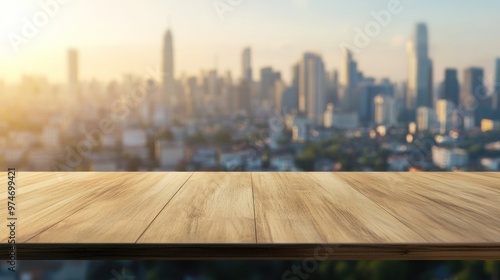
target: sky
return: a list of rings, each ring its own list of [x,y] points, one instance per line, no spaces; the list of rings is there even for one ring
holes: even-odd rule
[[[46,76],[52,82],[65,82],[67,78],[67,48],[78,48],[80,59],[80,80],[121,80],[124,74],[148,76],[148,69],[160,67],[163,36],[168,27],[173,31],[176,78],[182,74],[197,75],[203,70],[216,68],[221,72],[231,71],[234,78],[241,75],[241,51],[248,46],[252,48],[254,74],[258,79],[260,67],[271,66],[281,71],[286,81],[290,79],[291,68],[305,51],[316,52],[322,56],[328,70],[339,69],[341,60],[340,44],[354,45],[357,27],[363,30],[375,20],[373,14],[385,11],[392,16],[369,40],[355,55],[359,68],[368,76],[379,78],[387,77],[398,82],[406,79],[407,62],[406,45],[417,22],[424,22],[428,25],[430,55],[434,63],[435,82],[441,82],[446,67],[457,68],[462,79],[464,68],[472,66],[484,67],[487,78],[493,76],[495,58],[500,57],[500,16],[500,1],[494,0],[472,1],[454,0],[279,0],[135,0],[0,0],[0,79],[9,82],[19,81],[22,75]],[[31,23],[37,29],[26,37],[23,33]],[[399,12],[391,13],[387,6],[399,3]],[[43,7],[43,3],[51,3],[49,13]],[[216,9],[226,9],[223,13]]]

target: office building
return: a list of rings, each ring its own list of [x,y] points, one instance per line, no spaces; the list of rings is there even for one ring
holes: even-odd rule
[[[345,111],[351,112],[357,110],[356,86],[361,76],[357,69],[357,63],[354,59],[352,53],[349,49],[342,49],[342,61],[340,69],[339,89],[338,94],[338,103],[341,109]]]
[[[318,124],[322,123],[322,117],[323,113],[326,108],[325,99],[326,94],[325,67],[322,58],[318,55],[311,53],[305,53],[300,63],[299,74],[299,111],[307,116],[308,119],[313,120]]]
[[[495,73],[494,89],[493,104],[493,110],[495,114],[496,115],[494,115],[496,119],[500,119],[500,58],[496,58]]]
[[[484,76],[484,72],[482,68],[476,67],[471,67],[466,69],[464,73],[464,77],[462,89],[460,97],[460,101],[464,109],[469,113],[474,116],[474,126],[479,126],[482,118],[488,109],[488,104],[484,104],[483,100],[486,96],[486,89],[483,80]],[[478,108],[482,107],[481,110]]]
[[[275,98],[274,94],[275,94],[275,82],[281,78],[281,73],[274,71],[272,67],[266,67],[261,69],[260,73],[261,77],[260,86],[261,87],[260,91],[259,104],[263,105],[266,107],[270,107],[274,105]]]
[[[162,70],[162,81],[163,91],[161,95],[161,103],[165,112],[164,115],[166,123],[169,123],[172,115],[172,100],[175,94],[175,89],[174,56],[173,43],[172,32],[168,29],[164,37],[162,59],[163,59]]]
[[[422,23],[417,24],[413,38],[408,44],[407,48],[408,54],[408,86],[406,102],[407,111],[408,110],[412,111],[419,107],[432,107],[432,62],[429,57],[428,48],[428,32],[426,24]]]
[[[379,125],[384,125],[388,126],[395,125],[397,120],[396,111],[396,105],[395,100],[393,97],[386,95],[377,95],[374,99],[374,104],[375,108],[374,112],[375,118],[375,123]]]
[[[436,106],[436,113],[437,119],[439,123],[440,128],[440,132],[441,134],[445,134],[449,132],[453,127],[453,115],[454,105],[453,101],[445,100],[446,99],[441,99],[437,101]]]
[[[245,48],[242,53],[242,79],[251,82],[253,81],[252,71],[251,58],[251,49],[249,48]]]
[[[455,69],[446,69],[445,72],[445,79],[443,85],[443,90],[442,88],[443,96],[442,95],[441,98],[449,101],[456,107],[460,104],[460,89],[458,80],[457,75],[457,70]]]
[[[452,149],[441,147],[434,146],[432,149],[432,159],[434,164],[439,167],[446,170],[450,171],[456,169],[462,169],[466,167],[468,163],[468,155],[466,151],[462,149]]]
[[[78,51],[75,49],[69,49],[68,52],[68,84],[69,90],[72,95],[74,95],[78,94],[79,77],[78,76]]]
[[[438,126],[436,115],[435,111],[428,107],[419,107],[416,112],[417,114],[417,129],[420,131],[433,130],[437,128]]]

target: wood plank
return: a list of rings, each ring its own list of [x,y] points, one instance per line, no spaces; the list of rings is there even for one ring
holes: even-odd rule
[[[335,175],[347,182],[355,189],[359,191],[383,207],[403,223],[425,238],[428,243],[464,243],[499,242],[500,236],[500,189],[495,190],[490,187],[484,187],[475,182],[475,177],[459,176],[452,173],[420,173],[416,174],[400,173],[342,173]],[[500,183],[500,179],[492,182]]]
[[[301,259],[309,257],[319,245],[335,249],[328,259],[500,259],[500,173],[213,173],[129,173],[125,172],[107,173],[91,172],[83,173],[17,172],[17,246],[19,259],[74,259],[167,258],[198,259],[233,258],[252,259]],[[1,249],[7,251],[7,227],[3,228]],[[7,204],[7,188],[2,188],[0,202]],[[0,218],[7,219],[7,211],[0,211]],[[0,184],[7,184],[6,176],[0,176]]]
[[[61,220],[57,224],[39,233],[26,242],[83,243],[131,243],[135,242],[157,215],[171,199],[192,174],[175,172],[165,173],[128,173],[133,175],[118,179],[114,174],[102,173],[96,175],[98,191],[89,197],[92,201],[86,201],[85,206],[75,213]]]
[[[213,173],[197,172],[188,180],[184,186],[153,222],[138,241],[138,243],[255,243],[255,232],[251,177],[250,173]]]
[[[51,227],[73,213],[88,205],[101,193],[110,185],[126,181],[135,175],[123,173],[100,173],[96,172],[82,173],[60,173],[38,172],[18,172],[16,176],[17,195],[16,200],[16,215],[18,218],[17,224],[19,229],[16,236],[17,242],[25,242],[41,232]],[[0,202],[6,204],[7,196],[5,192]],[[0,218],[4,218],[7,214],[7,211],[0,211]],[[0,236],[0,242],[5,242],[7,234]],[[106,176],[110,177],[107,181],[102,179]]]
[[[373,202],[331,173],[252,173],[254,185],[257,235],[258,243],[366,243],[387,242],[396,243],[400,242],[415,243],[424,241],[424,239]]]

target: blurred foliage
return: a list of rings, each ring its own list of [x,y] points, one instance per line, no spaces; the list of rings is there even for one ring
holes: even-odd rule
[[[94,280],[103,279],[109,280],[112,276],[111,271],[115,270],[121,272],[124,267],[129,275],[139,279],[155,280],[182,279],[190,280],[223,279],[253,280],[262,279],[285,279],[294,280],[298,279],[325,280],[336,279],[359,280],[412,279],[416,280],[431,279],[485,279],[498,280],[500,275],[500,261],[376,261],[365,260],[361,261],[326,261],[313,263],[304,261],[133,261],[127,265],[114,261],[92,261],[86,278]]]
[[[343,171],[360,170],[367,167],[377,171],[384,171],[388,169],[387,159],[390,154],[390,151],[383,149],[375,139],[359,138],[348,139],[341,135],[336,135],[331,138],[320,142],[314,142],[306,143],[303,151],[295,157],[295,162],[298,167],[305,171],[314,171],[314,165],[316,160],[321,159],[328,159],[341,164]]]

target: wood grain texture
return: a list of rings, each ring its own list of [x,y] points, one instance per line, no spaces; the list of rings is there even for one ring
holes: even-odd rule
[[[257,232],[257,240],[261,243],[350,243],[405,242],[415,243],[425,241],[421,237],[373,202],[331,173],[253,173],[254,183]]]
[[[23,259],[41,259],[44,248],[53,248],[45,253],[48,258],[58,259],[99,258],[149,258],[183,258],[193,259],[220,258],[307,258],[319,245],[339,248],[328,257],[334,259],[360,259],[364,258],[399,259],[500,259],[500,173],[292,173],[160,172],[156,173],[96,172],[80,173],[16,172],[17,195],[16,199],[17,225],[16,240],[19,252],[25,252]],[[0,204],[7,205],[6,171],[1,178]],[[4,226],[0,232],[0,248],[7,250],[8,227]],[[7,220],[7,208],[0,212],[0,219]]]
[[[250,173],[195,173],[178,193],[159,215],[138,241],[140,243],[255,243],[255,230],[251,175]]]
[[[480,185],[473,176],[459,175],[452,173],[422,173],[418,175],[406,173],[344,173],[334,175],[349,183],[355,189],[380,205],[400,221],[424,237],[425,241],[433,243],[488,242],[498,242],[500,237],[500,181],[496,180],[498,187],[494,188]]]
[[[60,242],[83,243],[106,243],[117,242],[132,243],[136,241],[161,210],[188,179],[193,173],[130,173],[116,181],[116,175],[104,173],[96,175],[99,180],[96,191],[92,193],[93,198],[90,203],[86,203],[79,210],[28,240],[26,242]],[[82,204],[79,200],[77,204]]]
[[[102,192],[109,191],[109,188],[125,182],[134,175],[129,174],[105,173],[56,173],[34,172],[17,172],[15,181],[17,186],[16,199],[16,215],[18,218],[17,224],[19,229],[16,236],[17,242],[25,242],[31,238],[56,224],[86,206],[90,205]],[[5,190],[0,201],[2,205],[7,205],[7,192]],[[0,218],[6,219],[7,211],[0,211]],[[0,238],[0,242],[5,242],[7,238],[7,234],[2,234]],[[102,180],[106,175],[110,180]]]

